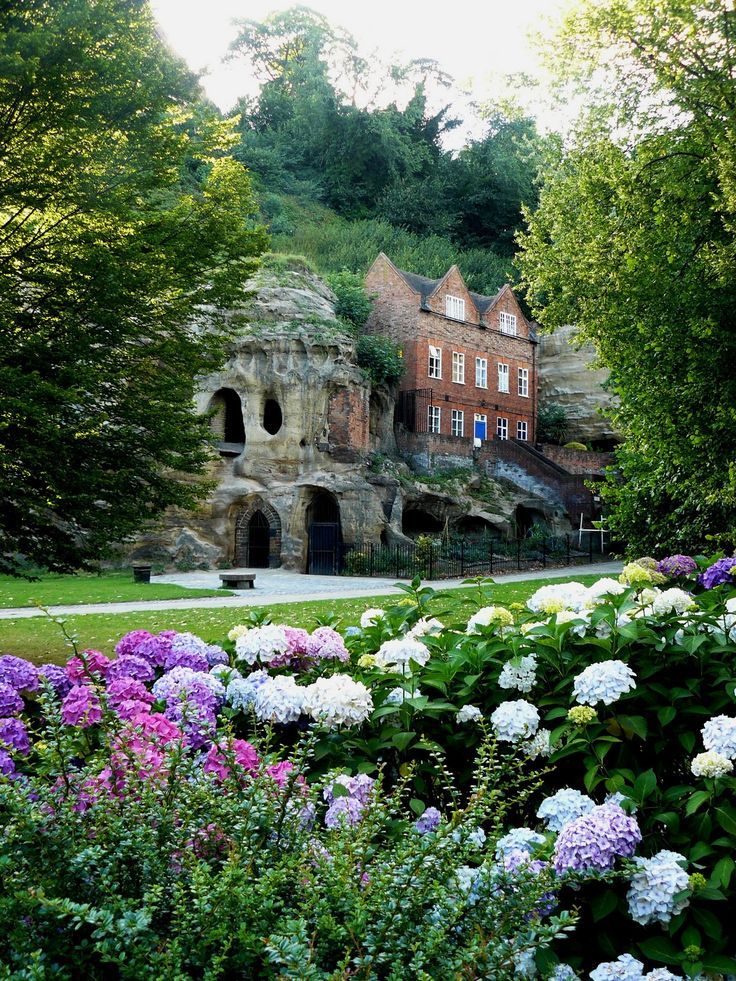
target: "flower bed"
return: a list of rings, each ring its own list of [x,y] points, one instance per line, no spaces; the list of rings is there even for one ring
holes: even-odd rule
[[[6,832],[1,849],[0,919],[15,925],[0,938],[0,962],[19,972],[32,961],[63,976],[103,976],[111,965],[124,977],[205,976],[408,977],[672,978],[736,972],[730,926],[736,905],[734,889],[736,692],[736,560],[722,559],[701,569],[687,556],[629,563],[619,580],[544,586],[520,609],[487,605],[487,584],[478,582],[478,610],[467,623],[444,622],[440,598],[414,582],[396,607],[365,611],[360,628],[300,630],[250,619],[218,647],[188,633],[135,631],[120,640],[114,662],[94,651],[80,652],[63,668],[0,657],[0,800]]]

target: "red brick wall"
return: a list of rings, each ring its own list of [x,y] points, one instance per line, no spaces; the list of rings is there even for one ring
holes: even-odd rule
[[[369,423],[369,394],[367,388],[345,387],[337,390],[330,397],[328,411],[329,443],[336,448],[347,448],[361,452],[368,452],[370,448]]]
[[[575,450],[552,444],[542,444],[542,453],[571,473],[588,474],[601,474],[604,468],[613,465],[616,457],[611,453]]]
[[[487,437],[495,435],[497,417],[507,418],[509,437],[517,437],[517,422],[526,421],[529,442],[533,442],[536,410],[536,374],[534,346],[529,339],[529,326],[511,290],[504,289],[493,307],[481,318],[457,270],[453,267],[428,302],[431,311],[420,310],[421,298],[400,276],[385,257],[379,256],[366,277],[366,290],[375,297],[373,311],[366,327],[367,331],[387,335],[403,348],[406,370],[400,386],[402,390],[432,389],[432,402],[441,408],[440,434],[450,436],[452,409],[464,411],[464,435],[471,436],[473,432],[473,415],[477,413],[487,415]],[[456,296],[465,300],[466,321],[460,322],[444,316],[446,295]],[[428,374],[429,345],[442,348],[442,379],[430,378]],[[499,333],[498,323],[501,310],[517,315],[517,337]],[[452,352],[465,354],[465,383],[452,382]],[[477,356],[487,359],[487,388],[475,387],[475,360]],[[509,365],[509,393],[498,391],[498,362]],[[528,397],[518,395],[518,373],[520,368],[528,370]]]

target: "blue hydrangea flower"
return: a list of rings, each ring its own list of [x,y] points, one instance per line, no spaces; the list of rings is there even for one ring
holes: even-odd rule
[[[435,831],[439,826],[441,819],[441,815],[438,809],[433,807],[428,807],[416,821],[414,825],[416,831],[420,834],[424,834]]]
[[[532,854],[538,845],[543,844],[545,840],[544,836],[526,827],[521,827],[512,830],[497,841],[495,853],[496,858],[500,861],[506,856],[516,851],[522,851]]]
[[[688,875],[683,866],[687,861],[683,855],[672,851],[664,850],[650,858],[639,858],[635,860],[637,870],[632,876],[627,896],[630,915],[637,922],[643,925],[657,922],[665,925],[688,905],[689,898],[680,894],[688,892]]]
[[[629,954],[623,954],[614,961],[600,963],[590,974],[591,981],[641,981],[644,977],[642,963]]]
[[[537,816],[544,821],[549,830],[559,832],[569,823],[579,817],[592,811],[596,807],[595,803],[591,798],[572,788],[563,788],[543,801],[537,811]]]

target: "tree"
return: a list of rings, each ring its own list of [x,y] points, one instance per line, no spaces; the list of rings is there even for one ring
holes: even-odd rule
[[[84,567],[168,506],[189,507],[202,495],[207,423],[192,412],[195,377],[214,368],[222,357],[224,338],[217,310],[234,303],[265,244],[265,233],[251,222],[256,208],[243,166],[222,154],[232,143],[231,127],[201,102],[196,81],[162,44],[145,0],[30,0],[0,7],[0,496],[0,569],[17,573],[24,559],[58,571]]]
[[[534,312],[545,328],[576,322],[581,337],[593,341],[621,401],[615,422],[626,438],[618,454],[619,475],[603,491],[612,508],[611,527],[634,551],[650,553],[703,547],[708,535],[726,532],[735,525],[736,501],[736,213],[736,102],[733,81],[736,64],[733,43],[736,16],[728,0],[610,0],[572,15],[563,32],[556,52],[567,67],[566,81],[579,83],[588,90],[589,109],[583,124],[547,180],[527,234],[521,236],[523,273]],[[595,87],[605,63],[601,87]]]

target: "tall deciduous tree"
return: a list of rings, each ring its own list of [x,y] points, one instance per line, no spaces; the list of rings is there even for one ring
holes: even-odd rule
[[[546,328],[576,322],[583,337],[594,342],[621,401],[617,422],[627,438],[618,456],[620,473],[605,490],[614,529],[635,551],[650,552],[701,547],[710,535],[725,535],[736,526],[736,87],[736,18],[730,0],[605,0],[570,17],[561,36],[556,55],[567,67],[567,80],[586,85],[591,108],[581,129],[547,182],[523,243],[522,267],[535,313]]]
[[[213,368],[222,353],[222,334],[216,330],[217,309],[235,301],[265,242],[264,233],[250,221],[255,208],[245,168],[222,153],[232,144],[230,128],[200,102],[196,82],[158,37],[147,3],[142,0],[29,0],[21,4],[0,4],[0,499],[0,570],[18,571],[20,556],[53,569],[72,569],[88,563],[169,505],[188,507],[198,499],[207,454],[204,444],[205,423],[192,414],[194,377]]]

